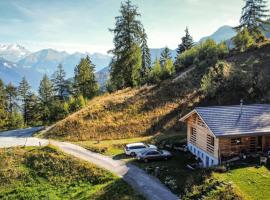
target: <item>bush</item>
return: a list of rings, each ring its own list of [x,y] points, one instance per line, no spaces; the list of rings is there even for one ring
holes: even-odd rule
[[[68,102],[68,108],[70,113],[76,112],[77,111],[85,107],[86,103],[86,101],[82,95],[79,96],[74,98],[75,97],[70,97],[69,101]]]
[[[243,52],[247,50],[249,48],[254,45],[255,42],[253,37],[249,32],[247,28],[244,28],[242,31],[238,32],[238,33],[233,39],[234,44],[236,49],[241,52]]]
[[[177,57],[175,63],[175,67],[177,71],[180,71],[193,65],[195,66],[204,67],[210,66],[216,63],[218,59],[221,59],[225,57],[228,53],[228,48],[226,44],[224,43],[217,44],[214,40],[209,39],[204,42],[197,45],[192,48],[191,49],[184,52]]]
[[[229,76],[231,73],[232,68],[230,64],[224,61],[219,61],[214,67],[210,68],[209,72],[203,76],[202,80],[201,81],[201,88],[203,92],[211,97],[215,96],[217,91],[222,87],[225,87],[226,81],[228,80]]]

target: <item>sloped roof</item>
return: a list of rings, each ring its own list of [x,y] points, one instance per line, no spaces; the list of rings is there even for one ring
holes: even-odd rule
[[[204,121],[212,132],[218,137],[224,136],[243,135],[253,134],[270,133],[270,104],[254,104],[250,105],[243,105],[241,113],[241,105],[227,106],[223,106],[201,107],[196,107],[195,110],[200,116]]]

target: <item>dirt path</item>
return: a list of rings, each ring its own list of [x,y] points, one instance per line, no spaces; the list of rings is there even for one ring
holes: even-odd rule
[[[50,142],[54,145],[59,147],[64,152],[84,160],[88,161],[104,168],[108,170],[121,177],[128,183],[137,191],[143,195],[146,199],[153,200],[178,200],[177,196],[175,195],[156,178],[149,175],[139,168],[131,164],[126,164],[124,161],[114,160],[110,157],[104,156],[100,154],[91,152],[79,146],[72,144],[64,142]]]
[[[115,160],[110,157],[89,151],[77,145],[65,142],[50,141],[51,145],[52,144],[58,147],[64,152],[68,154],[72,155],[78,158],[88,161],[109,171],[122,178],[129,184],[138,192],[143,195],[146,199],[151,200],[178,200],[177,196],[175,195],[156,178],[147,174],[146,172],[135,166],[124,162],[119,160]],[[6,147],[21,146],[35,146],[46,145],[50,142],[44,139],[35,138],[30,135],[42,129],[44,127],[38,127],[36,128],[32,128],[10,131],[0,133],[0,148]]]
[[[187,69],[172,80],[172,82],[176,82],[183,78],[190,72],[195,69],[195,66],[192,67]]]

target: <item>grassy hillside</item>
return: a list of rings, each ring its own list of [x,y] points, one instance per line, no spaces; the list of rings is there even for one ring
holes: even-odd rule
[[[115,200],[142,199],[142,197],[134,193],[132,189],[123,180],[116,177],[110,173],[91,164],[87,163],[66,155],[52,147],[45,147],[41,148],[20,148],[0,149],[0,199],[28,199],[26,200],[35,199],[94,199],[98,200],[115,199]]]
[[[227,54],[227,56],[220,58],[213,53],[220,50],[216,46],[210,51],[208,46],[205,45],[186,54],[180,64],[180,69],[195,68],[183,78],[176,81],[167,80],[158,85],[132,89],[128,88],[111,94],[106,94],[95,98],[88,102],[87,107],[59,122],[48,132],[43,136],[45,137],[76,141],[114,139],[129,138],[153,135],[160,132],[166,133],[179,131],[180,127],[179,118],[190,110],[196,105],[238,104],[243,97],[245,103],[264,102],[270,102],[270,90],[268,86],[270,85],[270,44],[267,43],[242,53]]]
[[[52,129],[44,135],[45,137],[69,140],[73,140],[74,141],[95,139],[99,140],[108,139],[118,139],[152,135],[161,131],[178,130],[178,122],[179,114],[187,112],[193,105],[192,101],[197,101],[198,93],[191,88],[192,82],[179,82],[173,83],[169,80],[160,85],[132,89],[128,88],[111,94],[106,94],[95,98],[87,103],[87,107],[69,116],[65,119],[57,123],[53,129]]]
[[[257,161],[252,164],[245,163],[239,164],[234,167],[228,171],[224,172],[212,172],[210,176],[201,183],[197,185],[193,186],[192,190],[185,194],[183,199],[188,200],[194,200],[201,199],[204,195],[203,199],[212,200],[220,199],[221,200],[270,200],[270,193],[269,189],[270,185],[270,177],[269,166],[258,166],[254,165],[259,162]]]

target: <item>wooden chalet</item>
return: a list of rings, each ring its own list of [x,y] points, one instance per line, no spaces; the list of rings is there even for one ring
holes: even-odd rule
[[[269,150],[270,146],[270,104],[261,104],[245,105],[239,104],[241,105],[226,106],[197,107],[179,120],[187,123],[187,142],[189,151],[201,159],[203,166],[207,167],[220,164],[221,162],[243,153],[248,154],[261,152]]]

